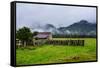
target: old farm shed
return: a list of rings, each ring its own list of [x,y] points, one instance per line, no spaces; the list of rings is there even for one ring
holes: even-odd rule
[[[52,40],[52,36],[51,32],[39,32],[35,37],[34,35],[33,45],[38,45],[43,44],[47,41],[45,40]]]
[[[34,38],[38,40],[41,39],[47,40],[51,40],[52,39],[52,35],[51,32],[39,32]]]

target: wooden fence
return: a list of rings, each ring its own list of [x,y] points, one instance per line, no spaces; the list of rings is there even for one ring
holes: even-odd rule
[[[83,40],[34,40],[36,41],[31,42],[33,41],[29,42],[27,42],[27,45],[34,45],[35,46],[47,44],[48,45],[62,45],[75,46],[84,46],[84,42],[86,41]],[[15,43],[19,46],[18,44],[22,44],[21,42],[20,42]],[[20,45],[20,46],[21,46],[22,45]]]
[[[59,45],[63,45],[76,46],[84,46],[84,40],[50,40],[46,41],[46,44]]]

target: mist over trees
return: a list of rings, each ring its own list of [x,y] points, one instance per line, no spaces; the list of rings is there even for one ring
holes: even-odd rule
[[[82,21],[76,22],[68,26],[64,27],[60,27],[56,28],[57,27],[52,24],[45,24],[44,26],[42,25],[38,25],[40,26],[35,28],[34,26],[33,26],[29,28],[27,27],[23,27],[18,30],[17,31],[17,38],[23,41],[26,41],[34,37],[31,36],[36,36],[34,35],[39,34],[37,33],[42,31],[43,32],[51,32],[54,38],[85,38],[92,37],[96,37],[96,23],[91,23],[85,20],[80,20]],[[30,29],[33,28],[35,29]]]
[[[93,23],[89,22],[86,20],[81,20],[79,21],[74,23],[68,26],[63,26],[65,27],[61,26],[57,27],[55,25],[51,24],[47,24],[39,25],[39,27],[35,28],[33,24],[32,28],[34,28],[33,31],[34,33],[34,31],[41,32],[51,32],[52,33],[54,37],[96,37],[96,23],[95,22]]]

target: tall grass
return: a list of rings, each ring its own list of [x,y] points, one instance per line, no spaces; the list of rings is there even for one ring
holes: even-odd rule
[[[43,64],[54,63],[58,63],[73,62],[88,61],[95,61],[96,59],[96,39],[94,38],[83,38],[85,41],[85,45],[83,46],[66,46],[68,45],[64,46],[66,45],[62,46],[58,45],[59,46],[55,45],[57,46],[53,45],[45,45],[36,47],[20,48],[16,49],[16,61],[17,65],[22,65],[37,64]],[[63,39],[63,40],[67,38],[54,38],[57,39]]]

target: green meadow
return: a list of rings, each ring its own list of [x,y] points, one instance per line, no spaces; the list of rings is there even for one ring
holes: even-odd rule
[[[47,45],[37,46],[33,46],[17,48],[16,51],[16,64],[19,65],[23,65],[38,64],[44,64],[57,63],[61,63],[74,62],[89,61],[95,61],[96,59],[96,38],[52,38],[55,40],[62,40],[73,39],[77,39],[75,40],[80,39],[84,39],[85,41],[85,45],[83,46],[71,46],[63,45],[65,46],[59,45]]]

